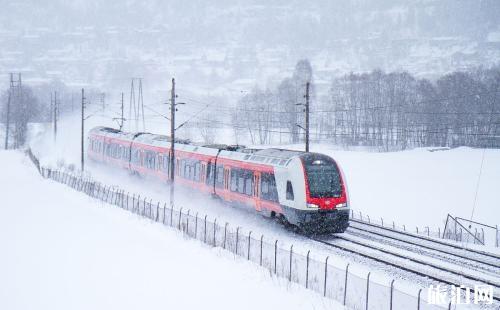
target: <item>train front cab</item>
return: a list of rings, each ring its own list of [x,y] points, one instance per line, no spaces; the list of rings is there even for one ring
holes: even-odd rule
[[[282,205],[284,204],[284,215],[288,222],[297,226],[310,233],[340,233],[345,231],[349,224],[349,206],[347,190],[341,170],[333,159],[325,155],[313,153],[306,153],[292,160],[288,166],[287,172],[283,173],[280,178],[284,184],[280,187],[285,191],[281,195],[284,199]]]

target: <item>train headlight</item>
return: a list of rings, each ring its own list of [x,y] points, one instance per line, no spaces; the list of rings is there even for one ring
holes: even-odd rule
[[[319,206],[315,204],[307,203],[307,208],[314,209],[318,209],[319,207]]]
[[[336,205],[336,209],[343,209],[347,208],[347,203],[341,203]]]

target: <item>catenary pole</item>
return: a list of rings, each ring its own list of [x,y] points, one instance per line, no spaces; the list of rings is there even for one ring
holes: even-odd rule
[[[84,109],[85,99],[84,94],[84,90],[82,87],[81,94],[81,170],[84,171],[84,119]]]
[[[310,82],[307,82],[306,85],[306,93],[305,97],[306,101],[305,108],[305,136],[306,134],[305,141],[305,151],[308,152],[309,152],[309,139],[310,135],[309,128],[310,127],[309,120],[309,112],[310,96],[309,94]]]
[[[57,137],[57,130],[58,112],[58,106],[57,97],[57,93],[55,90],[54,95],[53,109],[54,133],[54,141],[56,141]]]
[[[11,72],[10,77],[10,86],[8,94],[7,110],[6,121],[6,127],[5,146],[5,150],[9,149],[8,148],[9,138],[10,116],[10,109],[11,99],[13,80],[13,75]]]
[[[175,90],[175,80],[176,79],[172,78],[171,102],[171,113],[170,117],[171,123],[170,133],[171,133],[171,145],[170,168],[170,182],[171,180],[170,189],[170,205],[173,206],[174,202],[174,182],[175,172],[174,174],[175,166],[175,112],[176,106],[175,101],[176,97]]]

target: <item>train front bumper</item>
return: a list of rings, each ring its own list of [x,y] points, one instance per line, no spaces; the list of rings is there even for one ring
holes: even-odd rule
[[[339,232],[344,232],[349,225],[349,217],[350,211],[348,208],[329,210],[304,210],[289,208],[284,208],[285,217],[290,223],[300,227],[306,231],[322,233]]]

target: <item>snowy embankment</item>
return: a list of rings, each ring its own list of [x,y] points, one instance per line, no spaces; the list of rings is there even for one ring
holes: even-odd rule
[[[81,193],[75,192],[60,184],[41,179],[27,158],[17,152],[0,152],[2,198],[0,224],[0,243],[2,247],[0,258],[0,309],[210,309],[214,308],[223,309],[339,309],[341,306],[286,281],[272,277],[262,269],[219,249],[212,249],[196,241],[183,239],[181,234],[118,209],[103,205]]]

